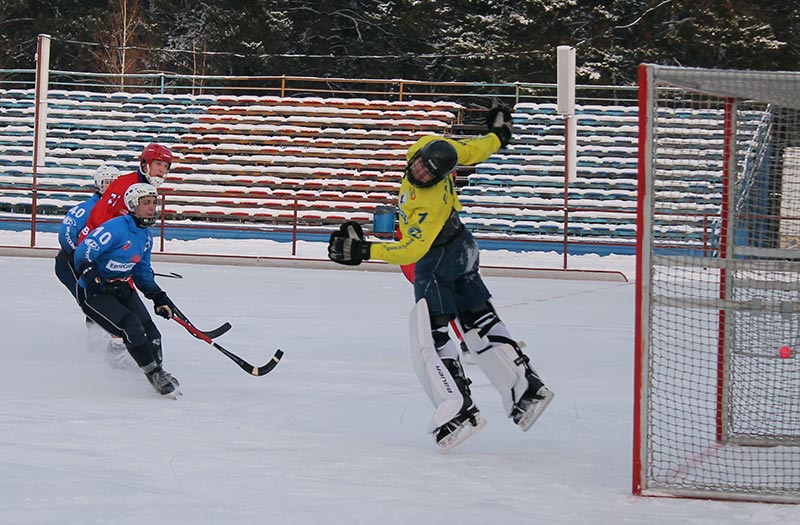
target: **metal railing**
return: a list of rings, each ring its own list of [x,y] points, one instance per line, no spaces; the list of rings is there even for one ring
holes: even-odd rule
[[[180,238],[188,232],[215,231],[222,238],[249,232],[254,237],[278,234],[291,242],[291,255],[295,256],[298,241],[304,239],[323,242],[342,218],[303,217],[302,211],[307,209],[308,196],[292,195],[262,195],[219,192],[209,193],[168,189],[160,192],[160,219],[155,227],[160,233],[160,240],[155,250],[162,253],[169,252],[164,240],[171,238]],[[587,208],[566,203],[560,205],[506,204],[480,203],[479,208],[514,208],[524,221],[524,212],[545,212],[553,215],[551,222],[561,224],[558,232],[531,234],[494,234],[474,222],[470,226],[478,240],[495,243],[507,249],[514,245],[521,247],[542,247],[564,254],[562,269],[568,269],[567,254],[590,251],[600,253],[632,253],[636,241],[632,236],[614,238],[613,234],[603,237],[572,234],[574,229],[586,226],[573,215],[581,212],[606,213],[631,217],[631,228],[635,222],[636,209],[621,209],[617,206]],[[271,202],[269,209],[282,209],[283,213],[271,219],[258,220],[247,216],[220,215],[189,223],[184,219],[190,215],[174,211],[175,206],[186,206],[187,200],[195,197],[212,197],[218,199],[244,199],[256,205],[243,207],[241,211],[260,209],[259,203]],[[37,214],[17,212],[12,216],[0,216],[0,223],[11,222],[20,225],[26,223],[43,225],[61,223],[61,215],[43,213],[40,209]],[[37,188],[40,200],[51,194],[90,195],[92,190],[53,185]],[[697,214],[704,226],[700,241],[693,249],[708,251],[712,225],[709,214]],[[372,233],[370,223],[373,211],[366,209],[347,212],[361,217],[367,233]],[[0,192],[14,191],[20,198],[22,190],[32,194],[34,189],[0,184]],[[313,198],[316,207],[323,207],[324,203],[331,203],[331,209],[342,200],[317,196]],[[41,245],[33,233],[29,246],[33,248]],[[368,203],[375,207],[388,204],[382,201]],[[464,202],[466,216],[470,214],[470,203]],[[31,205],[20,204],[19,208],[24,209]],[[229,207],[230,212],[236,211],[236,207]],[[684,242],[684,248],[693,248]],[[304,191],[301,186],[296,193]]]
[[[432,100],[472,101],[485,107],[487,101],[496,100],[511,105],[523,102],[556,101],[557,84],[535,83],[435,82],[398,79],[355,79],[295,76],[206,76],[159,73],[115,75],[99,73],[50,70],[49,89],[82,90],[96,90],[169,94],[226,94],[294,97],[307,96],[382,99],[391,101]],[[606,104],[633,105],[637,104],[637,88],[633,86],[576,85],[576,101],[580,104],[600,103]],[[35,69],[0,69],[0,88],[12,88],[31,89],[35,83]]]

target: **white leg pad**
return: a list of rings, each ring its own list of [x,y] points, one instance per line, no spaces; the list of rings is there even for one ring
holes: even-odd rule
[[[520,357],[514,347],[509,344],[491,346],[487,338],[479,336],[478,329],[472,329],[465,334],[465,341],[471,352],[475,355],[476,363],[499,393],[507,416],[511,415],[515,400],[519,399],[524,393],[528,387],[528,381],[525,375],[525,367],[514,362]]]
[[[461,410],[463,403],[463,397],[456,385],[455,381],[436,351],[431,332],[430,317],[425,299],[421,299],[411,311],[409,327],[411,357],[414,370],[422,386],[435,408],[434,413],[428,426],[428,432],[431,433],[442,425],[455,417]]]
[[[464,341],[470,353],[476,355],[481,352],[490,345],[488,338],[480,336],[478,328],[466,331],[462,331]]]

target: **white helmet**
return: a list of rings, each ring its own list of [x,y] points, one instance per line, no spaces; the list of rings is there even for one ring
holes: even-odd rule
[[[120,173],[116,167],[107,165],[102,165],[93,173],[94,182],[97,189],[102,195],[110,184],[119,177]]]
[[[154,223],[156,217],[147,217],[143,218],[137,217],[134,213],[139,204],[141,198],[151,196],[157,199],[157,191],[155,186],[145,183],[137,183],[130,186],[124,193],[124,202],[129,212],[140,226],[148,226]]]

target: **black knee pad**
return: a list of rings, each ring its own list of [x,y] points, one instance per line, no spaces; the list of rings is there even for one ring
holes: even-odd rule
[[[435,347],[437,350],[443,348],[446,344],[450,342],[449,332],[445,329],[432,330],[432,335],[434,342]]]
[[[475,311],[463,312],[459,312],[459,318],[464,329],[466,331],[479,327],[483,328],[487,331],[495,324],[500,321],[491,303],[488,300],[481,308]]]
[[[430,320],[431,324],[431,329],[436,330],[442,327],[446,327],[453,318],[453,316],[447,315],[432,315]]]

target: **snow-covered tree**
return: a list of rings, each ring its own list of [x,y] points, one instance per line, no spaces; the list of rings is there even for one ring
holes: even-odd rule
[[[580,83],[624,84],[635,83],[637,65],[642,62],[704,67],[779,70],[800,70],[800,3],[781,0],[238,0],[6,0],[0,4],[0,68],[32,68],[36,34],[47,33],[53,37],[51,63],[56,69],[117,72],[124,61],[126,71],[163,71],[188,74],[225,75],[306,75],[349,78],[402,78],[435,81],[554,82],[555,47],[564,44],[576,46]],[[136,23],[126,32],[121,11],[137,7]],[[131,61],[132,48],[147,48]]]

